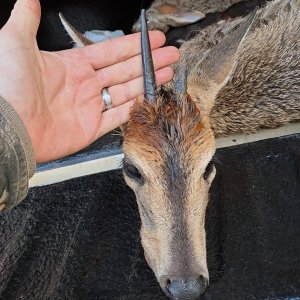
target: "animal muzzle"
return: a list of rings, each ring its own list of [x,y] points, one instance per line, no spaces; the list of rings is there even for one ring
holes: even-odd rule
[[[177,300],[194,300],[204,293],[208,285],[208,279],[201,275],[199,276],[183,277],[161,276],[159,282],[161,287],[167,296],[172,299]]]

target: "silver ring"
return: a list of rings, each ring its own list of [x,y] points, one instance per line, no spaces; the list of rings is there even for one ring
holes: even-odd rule
[[[111,97],[108,91],[108,88],[103,88],[101,92],[101,95],[105,106],[105,110],[109,110],[109,109],[113,108],[113,105]]]

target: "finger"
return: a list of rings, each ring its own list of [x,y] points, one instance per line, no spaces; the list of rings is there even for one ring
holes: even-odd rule
[[[131,100],[119,106],[113,108],[102,113],[99,130],[97,139],[98,138],[118,127],[128,122],[129,118],[130,110],[133,104],[134,104],[134,100]]]
[[[122,84],[111,86],[108,90],[112,100],[113,106],[118,106],[122,104],[143,94],[144,90],[144,86],[143,77],[140,77]],[[171,67],[165,67],[155,72],[156,80],[158,86],[167,82],[171,80],[173,76],[174,72]]]
[[[99,81],[103,86],[107,87],[125,82],[137,78],[142,75],[142,63],[141,54],[121,62],[105,68],[103,68],[97,71],[97,77]],[[153,58],[154,68],[156,70],[176,62],[179,57],[179,52],[177,48],[173,47],[167,47],[154,50],[152,54]],[[118,76],[115,75],[118,74]]]
[[[13,9],[10,17],[5,26],[12,26],[13,29],[17,31],[24,36],[36,37],[37,31],[39,26],[41,14],[41,9],[39,0],[17,0]]]
[[[140,38],[141,40],[140,33],[135,33],[106,41],[81,48],[73,49],[75,53],[77,51],[79,55],[84,55],[86,59],[90,62],[94,69],[98,69],[109,66],[139,54],[141,50],[140,45]],[[151,45],[151,49],[155,49],[162,46],[165,42],[165,35],[161,32],[157,31],[149,32],[150,41]]]

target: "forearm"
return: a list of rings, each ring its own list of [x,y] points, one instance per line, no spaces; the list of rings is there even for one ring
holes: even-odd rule
[[[36,164],[33,150],[30,138],[24,126],[22,121],[11,105],[7,103],[4,99],[0,97],[0,211],[5,211],[9,210],[18,204],[27,196],[29,179],[34,173]]]

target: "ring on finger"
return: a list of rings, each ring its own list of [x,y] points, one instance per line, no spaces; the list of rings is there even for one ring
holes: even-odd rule
[[[113,106],[113,105],[111,97],[108,91],[108,88],[103,88],[101,92],[101,95],[104,103],[105,109],[104,111],[108,110],[114,107]]]

